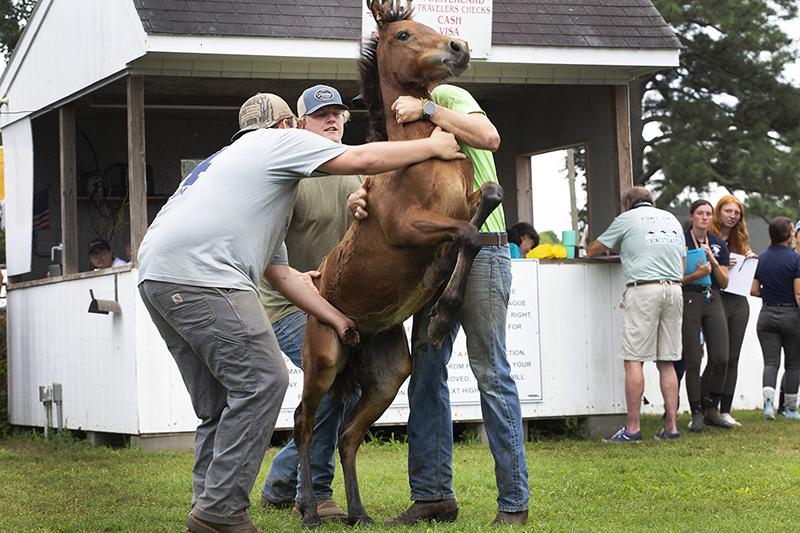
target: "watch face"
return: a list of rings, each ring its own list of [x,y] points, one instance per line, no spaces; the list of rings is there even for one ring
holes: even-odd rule
[[[429,117],[435,113],[437,109],[437,107],[435,103],[431,101],[427,101],[424,105],[423,107],[423,111],[427,119],[427,117]]]

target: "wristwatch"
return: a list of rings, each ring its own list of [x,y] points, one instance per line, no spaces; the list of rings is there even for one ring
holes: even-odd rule
[[[422,118],[426,120],[430,120],[437,110],[437,106],[434,102],[429,100],[425,100],[422,107]]]

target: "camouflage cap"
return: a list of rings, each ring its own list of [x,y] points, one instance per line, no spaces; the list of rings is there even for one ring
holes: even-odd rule
[[[295,117],[294,116],[288,105],[283,99],[276,95],[268,93],[259,93],[246,101],[240,109],[239,116],[239,122],[240,130],[230,139],[234,141],[247,132],[262,128],[270,128],[282,120]]]

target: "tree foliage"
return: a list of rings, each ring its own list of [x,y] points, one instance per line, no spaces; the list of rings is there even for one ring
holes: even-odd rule
[[[36,0],[0,0],[0,14],[2,17],[0,20],[0,47],[6,59],[9,59],[36,4]]]
[[[641,103],[641,119],[632,111],[632,125],[634,180],[637,184],[651,183],[661,206],[669,206],[688,186],[700,192],[707,191],[710,184],[718,184],[732,192],[742,190],[747,193],[750,212],[770,216],[778,212],[795,213],[800,205],[800,90],[782,77],[785,66],[797,58],[791,40],[778,26],[779,20],[796,18],[798,9],[795,0],[653,0],[654,4],[683,44],[679,67],[639,78],[631,83],[631,104],[634,110]],[[645,139],[645,126],[653,123],[659,133]]]

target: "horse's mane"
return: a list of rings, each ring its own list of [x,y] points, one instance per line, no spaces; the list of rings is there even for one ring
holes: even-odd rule
[[[377,57],[377,47],[380,39],[376,32],[362,47],[361,57],[358,61],[358,69],[363,100],[368,112],[369,120],[367,136],[367,142],[388,140],[384,115],[384,105],[381,93]],[[390,11],[387,23],[412,19],[415,9],[401,9],[396,2]]]

